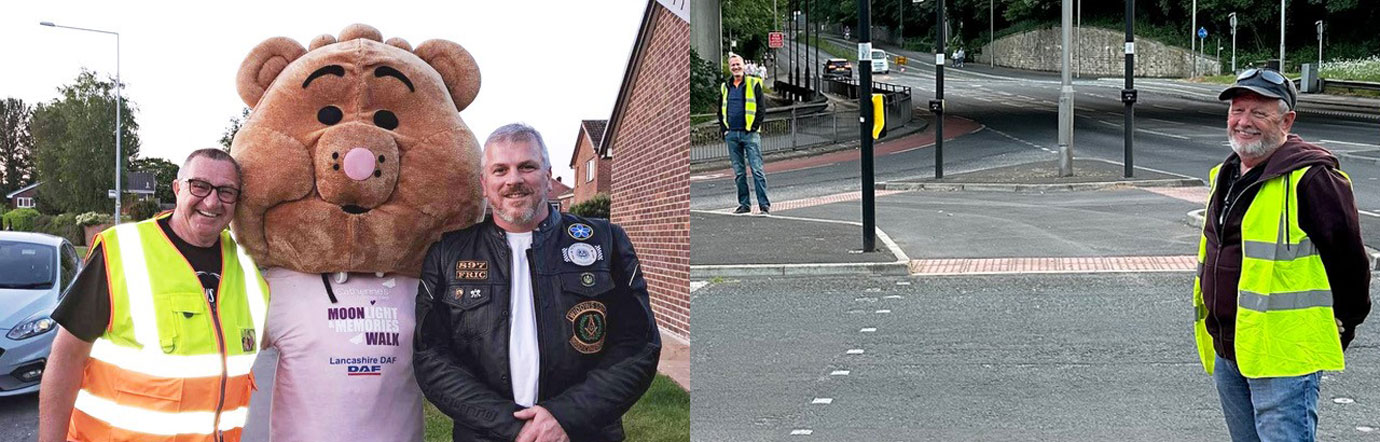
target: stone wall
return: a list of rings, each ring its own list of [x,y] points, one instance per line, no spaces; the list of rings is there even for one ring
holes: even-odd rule
[[[985,44],[983,50],[974,58],[977,63],[988,63],[988,55],[995,55],[995,65],[1020,69],[1058,72],[1061,64],[1062,37],[1060,27],[1049,28],[1010,35],[996,40],[989,49]],[[1136,37],[1135,77],[1188,77],[1192,75],[1192,64],[1196,59],[1199,74],[1221,75],[1221,66],[1217,58],[1207,54],[1199,58],[1188,50]],[[1073,66],[1083,76],[1100,76],[1121,77],[1124,73],[1124,31],[1083,27],[1075,39],[1075,46],[1071,55]]]

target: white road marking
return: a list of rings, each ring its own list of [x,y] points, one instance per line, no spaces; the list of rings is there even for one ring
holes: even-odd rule
[[[814,432],[813,431],[809,429],[796,429],[791,431],[790,435],[810,435]]]
[[[1358,212],[1361,214],[1373,217],[1380,217],[1380,213],[1373,212],[1364,210],[1359,210],[1358,208]]]
[[[878,328],[872,327],[866,327],[861,329],[860,330],[861,333],[869,333],[876,332]]]
[[[1380,145],[1372,144],[1341,141],[1323,139],[1318,142],[1329,144],[1338,144],[1354,146],[1363,147],[1376,148],[1380,148]]]
[[[831,398],[814,398],[811,403],[812,404],[823,404],[827,405],[832,403],[833,399]]]
[[[691,176],[690,181],[710,180],[726,176],[726,174],[716,173],[717,174],[695,175]]]
[[[864,350],[862,349],[851,349],[847,350],[846,354],[854,355],[855,354],[864,354]]]
[[[891,313],[891,310],[889,309],[880,309],[875,311],[878,314],[887,314]]]
[[[903,296],[899,295],[887,295],[889,296],[885,296],[884,299],[903,299]]]
[[[1354,400],[1350,398],[1343,397],[1339,397],[1334,399],[1333,398],[1333,402],[1339,404],[1347,404],[1354,403]]]
[[[913,284],[909,281],[899,281],[895,284],[897,285],[901,285],[903,286]]]
[[[830,376],[846,376],[850,374],[850,370],[835,370],[830,373]]]

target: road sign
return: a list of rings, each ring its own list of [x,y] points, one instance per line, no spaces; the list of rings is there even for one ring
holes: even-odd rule
[[[784,37],[782,32],[769,32],[769,48],[780,48],[784,46]]]
[[[113,199],[116,195],[116,191],[113,189],[108,189],[107,197]]]
[[[858,43],[858,62],[865,62],[873,60],[871,54],[872,52],[872,47],[871,42]]]
[[[1208,34],[1207,30],[1203,27],[1200,27],[1198,31],[1197,30],[1197,35],[1200,39],[1204,39],[1206,38]]]

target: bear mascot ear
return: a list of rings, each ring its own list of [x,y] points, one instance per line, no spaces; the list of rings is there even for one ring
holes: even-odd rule
[[[267,90],[286,67],[293,61],[305,54],[306,50],[294,40],[284,37],[275,37],[264,41],[255,47],[242,63],[237,76],[238,93],[248,107],[254,108]]]
[[[413,52],[417,56],[435,69],[441,76],[458,111],[464,110],[473,101],[477,94],[480,86],[480,74],[476,63],[472,56],[463,47],[456,43],[444,40],[429,40],[420,44]]]

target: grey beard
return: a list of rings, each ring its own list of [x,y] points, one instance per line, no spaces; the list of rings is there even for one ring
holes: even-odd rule
[[[1255,159],[1265,158],[1279,148],[1282,144],[1281,140],[1268,134],[1253,142],[1242,144],[1234,137],[1229,134],[1228,139],[1229,143],[1233,150],[1242,158]]]
[[[510,214],[494,206],[494,212],[496,216],[508,223],[513,224],[527,224],[535,218],[538,209],[546,207],[546,200],[543,198],[539,203],[526,210],[524,210],[515,215]]]

